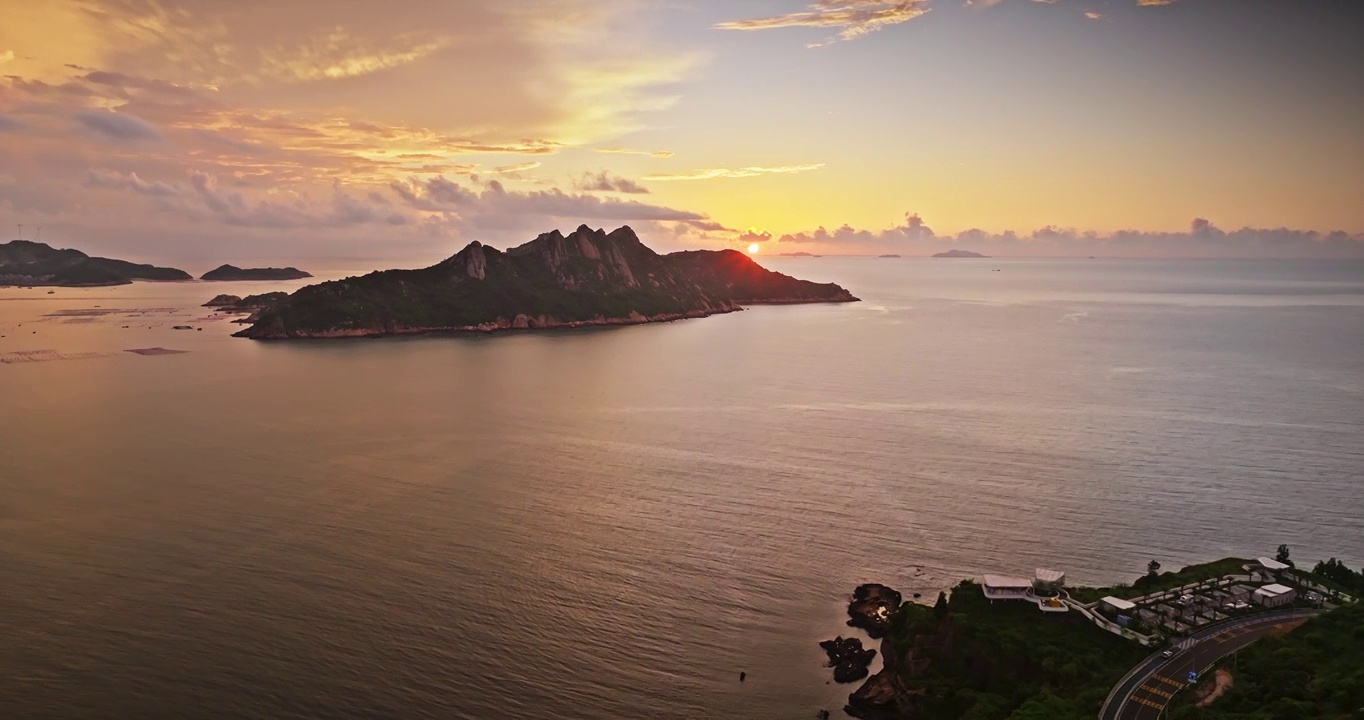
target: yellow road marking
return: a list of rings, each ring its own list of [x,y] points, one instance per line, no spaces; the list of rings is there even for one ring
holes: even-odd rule
[[[1176,690],[1184,688],[1184,683],[1159,675],[1153,675],[1152,678],[1161,682],[1174,686]]]
[[[1164,710],[1164,704],[1159,704],[1149,700],[1133,695],[1131,699],[1141,704],[1160,710]]]
[[[1168,699],[1172,698],[1172,694],[1148,684],[1149,685],[1142,685],[1139,689],[1158,696]]]

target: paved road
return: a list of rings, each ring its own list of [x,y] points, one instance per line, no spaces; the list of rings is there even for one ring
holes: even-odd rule
[[[1140,664],[1114,688],[1099,715],[1100,720],[1156,720],[1177,691],[1186,686],[1188,673],[1194,671],[1201,673],[1218,660],[1284,625],[1318,614],[1320,610],[1286,610],[1257,615],[1206,628],[1180,642],[1185,649],[1173,658],[1165,659],[1158,651]]]

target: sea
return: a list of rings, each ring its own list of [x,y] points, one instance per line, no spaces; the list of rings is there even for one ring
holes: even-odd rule
[[[863,299],[860,303],[762,307],[698,320],[605,329],[268,343],[230,337],[240,326],[200,305],[215,295],[290,290],[308,282],[142,283],[110,288],[0,290],[0,718],[649,718],[813,718],[823,708],[838,716],[852,686],[833,684],[818,641],[846,633],[846,597],[859,582],[882,582],[923,599],[984,572],[1030,576],[1037,567],[1064,570],[1071,585],[1130,581],[1154,558],[1167,569],[1226,556],[1272,555],[1284,543],[1300,565],[1335,556],[1357,568],[1364,560],[1364,263],[1335,261],[845,258],[761,258],[764,266],[807,279],[838,282]],[[370,270],[341,266],[319,279]]]

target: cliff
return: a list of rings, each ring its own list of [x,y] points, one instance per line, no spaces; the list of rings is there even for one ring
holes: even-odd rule
[[[43,243],[21,240],[0,244],[0,285],[49,286],[92,286],[128,284],[135,280],[191,280],[192,276],[180,270],[133,263],[121,260],[89,256],[80,251],[72,249],[57,249]]]
[[[202,275],[199,279],[207,281],[281,280],[299,279],[312,277],[311,274],[293,267],[281,268],[241,268],[228,264],[224,264]]]
[[[256,339],[351,337],[418,333],[635,324],[698,317],[738,310],[745,304],[847,302],[858,300],[838,285],[808,282],[766,270],[741,253],[732,250],[680,252],[662,256],[643,244],[628,226],[609,233],[582,226],[567,237],[556,230],[505,252],[475,242],[441,263],[419,270],[390,270],[305,287],[261,313],[255,324],[236,335]]]

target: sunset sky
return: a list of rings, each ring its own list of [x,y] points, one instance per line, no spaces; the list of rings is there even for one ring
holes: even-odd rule
[[[1005,255],[1364,256],[1364,2],[1343,0],[330,0],[0,0],[0,237],[35,236],[57,245],[151,260],[338,257],[434,261],[474,239],[505,248],[553,228],[632,226],[655,249],[762,246],[762,252],[923,254],[957,246]]]

